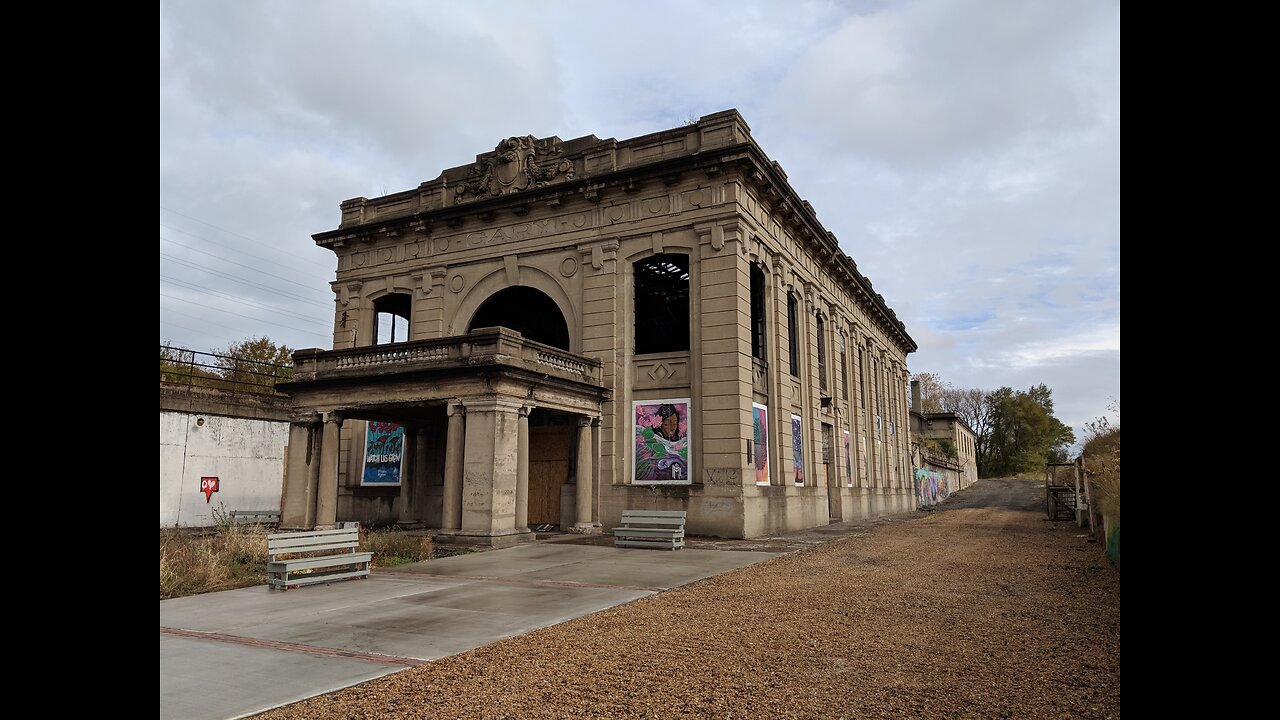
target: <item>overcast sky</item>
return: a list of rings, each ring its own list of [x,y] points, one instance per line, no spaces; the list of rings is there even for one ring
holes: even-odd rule
[[[890,2],[472,2],[162,1],[160,8],[160,339],[196,349],[218,348],[248,336],[267,335],[294,348],[331,346],[334,257],[309,235],[337,227],[342,199],[409,190],[514,135],[631,138],[731,107],[742,112],[755,137],[902,319],[921,348],[907,359],[912,372],[933,371],[957,387],[1024,388],[1043,381],[1053,389],[1059,417],[1077,429],[1120,397],[1120,3],[957,0]]]

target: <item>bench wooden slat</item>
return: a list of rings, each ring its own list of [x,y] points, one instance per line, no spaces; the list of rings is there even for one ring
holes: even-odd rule
[[[681,540],[667,541],[618,540],[615,540],[615,547],[655,548],[666,549],[673,550],[683,548],[685,543]]]
[[[684,534],[683,529],[678,530],[674,530],[659,528],[613,528],[613,535],[642,535],[665,536],[671,537],[678,536],[683,537]]]
[[[271,561],[267,564],[268,572],[292,572],[298,570],[337,566],[349,564],[366,563],[371,561],[372,553],[351,553],[353,554],[335,555],[306,558],[296,558],[287,560]]]
[[[351,551],[361,546],[356,540],[347,542],[326,542],[320,543],[312,542],[304,543],[288,542],[278,543],[268,542],[268,551],[273,555],[281,555],[286,552],[307,552],[323,550],[341,550],[348,547]]]
[[[346,572],[323,574],[314,574],[302,575],[286,579],[280,578],[270,578],[269,585],[285,590],[289,586],[298,586],[325,583],[341,580],[365,577],[369,576],[369,571],[365,569]]]

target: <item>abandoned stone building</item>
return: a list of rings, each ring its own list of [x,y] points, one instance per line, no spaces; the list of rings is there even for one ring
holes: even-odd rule
[[[529,539],[531,525],[588,533],[615,526],[625,509],[687,510],[689,533],[746,539],[915,506],[910,455],[906,356],[917,347],[896,315],[754,140],[742,116],[731,110],[702,117],[697,123],[628,140],[515,137],[409,191],[342,202],[340,225],[313,238],[337,255],[333,350],[298,350],[290,393],[295,409],[289,435],[282,525],[307,529],[346,520],[437,528],[444,539],[498,546]]]
[[[918,506],[933,505],[947,498],[950,494],[969,487],[978,480],[977,467],[976,433],[958,413],[946,411],[923,412],[919,383],[912,380],[910,418],[912,462],[915,478],[916,501]]]

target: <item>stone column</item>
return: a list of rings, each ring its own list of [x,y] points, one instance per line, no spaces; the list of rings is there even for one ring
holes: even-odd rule
[[[598,532],[598,525],[592,522],[592,482],[594,462],[591,439],[591,418],[581,416],[578,420],[577,455],[575,480],[576,484],[576,510],[577,520],[572,531],[578,533],[591,533]]]
[[[290,426],[288,448],[288,468],[282,501],[281,530],[296,530],[311,529],[315,520],[315,506],[320,448],[320,418],[318,414],[311,413],[293,418]]]
[[[467,414],[464,458],[461,529],[452,537],[457,541],[501,547],[532,539],[530,531],[515,527],[515,515],[518,461],[519,410],[522,406],[518,400],[492,396],[466,401]]]
[[[515,517],[515,526],[517,530],[523,530],[528,528],[529,465],[529,414],[532,408],[523,405],[518,412],[517,474]]]
[[[463,469],[466,420],[464,406],[459,402],[450,402],[447,409],[448,419],[444,476],[444,485],[442,497],[442,529],[451,530],[461,530]]]
[[[398,514],[398,524],[405,527],[416,524],[417,520],[414,510],[414,494],[423,481],[418,475],[418,440],[420,433],[419,427],[415,425],[405,425],[402,444],[401,481]]]
[[[320,460],[320,472],[317,495],[315,529],[332,529],[336,527],[336,511],[338,488],[340,455],[339,442],[342,420],[341,415],[335,412],[324,413],[324,426]]]

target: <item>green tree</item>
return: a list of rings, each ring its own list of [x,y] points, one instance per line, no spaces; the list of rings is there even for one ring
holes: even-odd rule
[[[1042,384],[1023,392],[1004,387],[990,393],[987,398],[990,415],[989,437],[986,441],[985,454],[979,458],[979,471],[981,476],[994,476],[1034,470],[1051,460],[1066,458],[1066,450],[1075,440],[1073,430],[1052,415],[1053,403],[1051,389]]]
[[[291,379],[293,374],[291,349],[284,345],[278,345],[263,335],[231,343],[228,347],[214,351],[222,379],[229,384],[228,389],[256,392],[273,392],[275,383]]]

